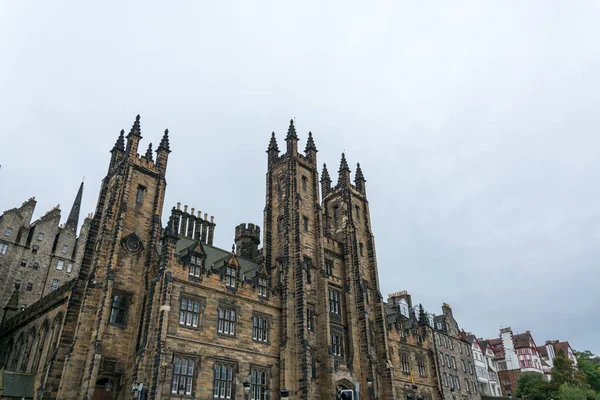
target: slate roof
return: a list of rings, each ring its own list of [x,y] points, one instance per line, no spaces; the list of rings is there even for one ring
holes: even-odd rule
[[[513,335],[513,340],[515,347],[515,348],[532,347],[536,348],[535,344],[529,332],[525,332],[527,333]]]
[[[180,236],[175,250],[181,257],[187,255],[191,251],[196,251],[200,252],[200,247],[206,255],[206,267],[209,268],[213,267],[217,269],[223,266],[232,254],[232,251],[223,250],[217,247],[202,243],[198,240],[191,239],[187,237]],[[247,278],[253,278],[260,269],[261,265],[252,261],[236,255],[236,257],[240,267],[240,276],[245,274]]]

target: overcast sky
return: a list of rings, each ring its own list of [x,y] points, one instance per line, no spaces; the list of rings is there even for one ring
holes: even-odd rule
[[[8,209],[33,196],[38,200],[37,217],[60,202],[64,221],[81,180],[86,176],[82,216],[94,210],[100,183],[107,169],[109,153],[121,128],[129,130],[137,113],[142,114],[142,153],[151,140],[156,148],[165,127],[172,133],[165,210],[179,201],[216,217],[216,245],[230,249],[236,224],[243,222],[263,223],[267,147],[271,131],[275,131],[281,148],[290,117],[295,118],[302,150],[310,129],[318,146],[318,163],[327,162],[335,182],[342,149],[353,170],[360,161],[366,179],[383,296],[406,289],[431,312],[440,313],[442,301],[451,304],[461,327],[483,337],[497,337],[500,327],[512,326],[514,332],[531,331],[538,346],[550,339],[568,340],[575,349],[599,353],[600,305],[600,186],[600,3],[596,1],[521,1],[385,2],[320,1],[286,2],[127,2],[26,2],[0,1],[0,210]]]

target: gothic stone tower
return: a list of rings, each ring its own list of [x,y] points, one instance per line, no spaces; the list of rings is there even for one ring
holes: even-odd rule
[[[113,393],[120,388],[131,388],[135,369],[138,334],[143,315],[149,282],[149,269],[160,234],[160,221],[166,185],[165,176],[169,150],[168,131],[166,131],[157,150],[157,158],[154,162],[151,143],[143,157],[138,154],[138,148],[141,138],[140,119],[138,114],[125,143],[123,130],[113,149],[108,172],[102,183],[95,216],[92,222],[80,272],[69,305],[56,359],[50,372],[47,386],[54,386],[53,398],[95,398],[95,392],[105,390],[106,382],[111,382]]]
[[[338,185],[333,189],[326,169],[322,177],[323,201],[321,205],[317,164],[317,150],[310,132],[304,155],[298,153],[298,139],[293,121],[290,122],[286,138],[286,152],[280,157],[274,132],[268,148],[268,166],[266,188],[266,206],[264,212],[264,261],[274,287],[280,291],[282,304],[281,321],[281,356],[280,377],[281,387],[289,389],[295,399],[330,399],[339,388],[354,389],[359,383],[361,395],[392,399],[392,388],[387,359],[386,331],[377,273],[374,243],[370,228],[364,178],[358,169],[355,186],[350,183],[350,172],[343,156]],[[374,382],[372,392],[368,393],[368,379]]]

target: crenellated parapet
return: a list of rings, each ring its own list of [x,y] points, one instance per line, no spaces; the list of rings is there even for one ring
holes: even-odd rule
[[[213,215],[209,220],[207,212],[202,216],[202,211],[197,211],[192,207],[188,213],[188,205],[184,205],[183,210],[181,208],[181,204],[179,201],[176,207],[172,207],[171,216],[173,225],[172,227],[174,234],[196,240],[200,240],[201,242],[209,245],[213,245],[215,224]]]

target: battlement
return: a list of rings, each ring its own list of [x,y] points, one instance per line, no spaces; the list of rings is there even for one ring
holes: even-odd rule
[[[235,231],[235,241],[237,241],[243,237],[250,237],[260,241],[260,227],[252,223],[243,223],[236,226]]]
[[[402,290],[402,291],[392,293],[388,295],[388,299],[394,298],[395,297],[399,297],[403,296],[408,295],[408,292],[406,290]]]

